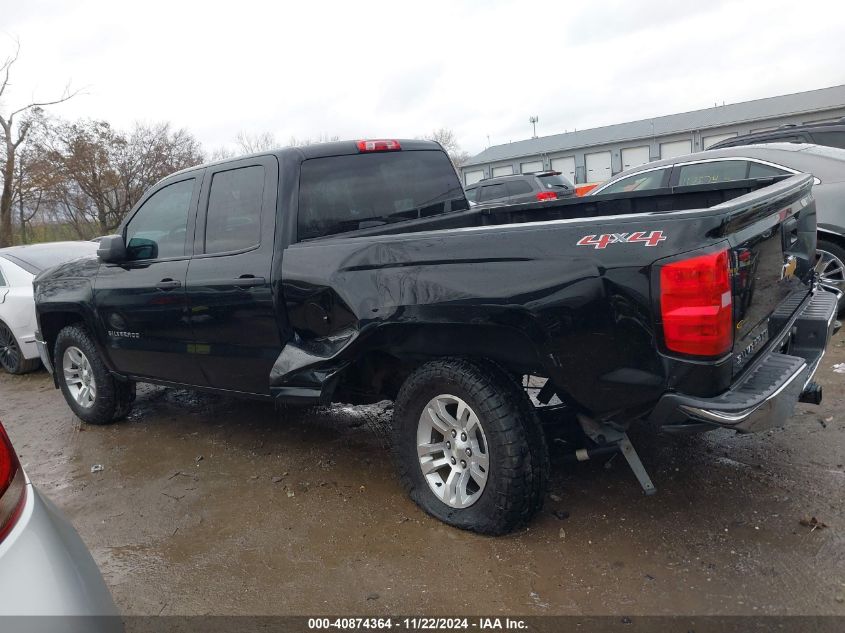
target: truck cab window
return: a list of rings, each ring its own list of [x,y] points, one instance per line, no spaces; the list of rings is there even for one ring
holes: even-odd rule
[[[445,153],[438,150],[419,150],[335,156],[305,160],[302,164],[300,176],[299,209],[297,222],[298,240],[307,239],[468,209],[469,205],[462,186]]]
[[[260,241],[260,229],[261,209],[265,176],[264,166],[258,165],[214,173],[211,184],[206,219],[205,242],[205,253],[219,253],[243,250],[258,245]]]
[[[125,235],[128,261],[154,259],[184,256],[185,251],[188,211],[195,182],[193,178],[169,185],[154,193],[141,207],[127,225]]]

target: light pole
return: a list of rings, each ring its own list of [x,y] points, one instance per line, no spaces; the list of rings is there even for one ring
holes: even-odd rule
[[[536,124],[540,118],[536,115],[529,117],[530,124],[531,123],[532,124],[533,132],[533,137],[531,138],[537,138],[536,131]]]

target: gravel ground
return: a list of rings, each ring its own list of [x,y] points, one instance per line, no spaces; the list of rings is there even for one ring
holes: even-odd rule
[[[0,375],[0,415],[34,484],[67,513],[96,558],[120,608],[127,614],[562,614],[733,614],[845,615],[845,412],[842,407],[845,375],[832,372],[832,365],[845,361],[845,339],[836,336],[817,376],[826,391],[822,407],[799,405],[789,426],[749,437],[721,431],[687,438],[665,437],[646,427],[631,434],[659,494],[645,498],[622,458],[570,465],[554,452],[552,485],[545,509],[527,528],[503,538],[484,537],[452,529],[424,515],[401,492],[384,441],[390,407],[273,410],[273,406],[145,385],[128,420],[106,427],[81,426],[43,371],[21,377]],[[828,526],[814,529],[800,522],[813,516]]]

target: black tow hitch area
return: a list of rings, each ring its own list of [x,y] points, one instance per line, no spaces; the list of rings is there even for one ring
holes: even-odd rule
[[[652,495],[656,493],[656,489],[629,439],[624,427],[617,424],[595,420],[579,413],[577,419],[584,433],[589,439],[598,445],[593,448],[583,448],[575,451],[574,456],[577,461],[585,461],[598,456],[610,453],[620,452],[626,460],[632,472],[646,495]]]
[[[799,397],[799,402],[819,405],[822,400],[822,386],[815,382],[810,382],[805,387]]]

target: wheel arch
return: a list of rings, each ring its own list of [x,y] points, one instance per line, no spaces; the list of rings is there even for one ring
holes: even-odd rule
[[[98,335],[94,316],[90,311],[83,309],[80,305],[66,304],[55,305],[47,303],[38,306],[38,326],[41,339],[45,344],[48,353],[55,367],[55,361],[52,357],[59,332],[66,327],[77,324],[83,325],[88,331],[98,352],[109,371],[114,371],[110,357],[106,352]],[[54,371],[54,381],[58,385],[56,377]]]
[[[818,240],[823,239],[834,243],[845,249],[845,235],[841,232],[841,229],[837,229],[831,228],[826,225],[818,225],[817,230]]]
[[[333,390],[338,396],[352,394],[364,395],[364,400],[394,399],[405,379],[422,364],[440,358],[459,357],[491,361],[504,370],[515,375],[544,372],[545,363],[538,344],[522,329],[504,325],[455,323],[445,324],[399,324],[385,327],[376,335],[365,337],[349,353],[349,362],[336,376],[336,386]]]

